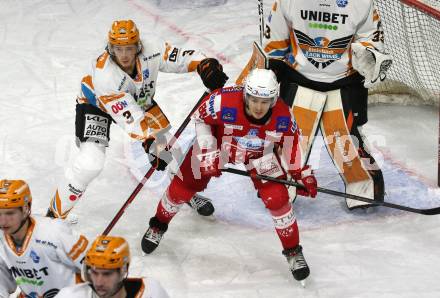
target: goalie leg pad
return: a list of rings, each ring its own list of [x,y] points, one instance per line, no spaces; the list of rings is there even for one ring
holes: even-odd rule
[[[91,142],[101,144],[107,147],[110,140],[110,127],[112,119],[111,116],[101,110],[97,107],[93,105],[85,103],[75,105],[76,107],[75,132],[77,139],[78,143]]]
[[[293,102],[292,108],[292,112],[296,120],[299,129],[301,133],[301,138],[300,145],[302,153],[301,167],[305,165],[308,159],[318,127],[327,98],[326,93],[320,92],[300,86],[298,86]]]
[[[371,176],[363,163],[358,151],[358,139],[356,145],[351,135],[349,127],[353,128],[353,120],[351,111],[344,111],[340,90],[328,91],[327,103],[322,116],[321,128],[325,141],[326,146],[332,159],[346,186],[346,192],[352,194],[366,197],[374,199],[374,184]],[[347,206],[350,209],[362,206],[368,206],[368,203],[356,201],[350,199],[346,199]]]

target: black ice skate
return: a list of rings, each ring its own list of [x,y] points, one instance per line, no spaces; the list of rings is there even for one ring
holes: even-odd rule
[[[213,214],[215,210],[211,200],[210,199],[205,197],[198,194],[195,194],[193,197],[187,204],[191,206],[191,208],[192,208],[197,211],[199,215],[204,216],[209,216]]]
[[[283,255],[286,256],[290,269],[295,280],[300,281],[303,286],[305,286],[305,279],[309,276],[310,272],[309,268],[305,260],[304,256],[302,252],[302,247],[303,246],[299,245],[294,248],[288,249],[283,250]]]
[[[150,227],[148,228],[141,241],[141,246],[142,250],[145,254],[149,254],[153,252],[158,246],[164,234],[167,230],[168,226],[168,224],[160,222],[156,217],[152,217],[149,223]]]

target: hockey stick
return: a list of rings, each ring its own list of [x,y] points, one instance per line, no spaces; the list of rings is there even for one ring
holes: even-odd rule
[[[372,204],[375,206],[381,206],[405,211],[425,215],[436,215],[440,214],[440,207],[431,208],[425,209],[418,209],[414,208],[386,202],[380,202],[372,200],[368,198],[363,197],[345,193],[323,188],[318,187],[316,191],[337,196],[365,202]],[[231,168],[222,169],[222,172],[226,172],[244,176],[253,177],[260,179],[274,182],[292,186],[297,187],[303,188],[305,187],[301,184],[291,181],[275,178],[268,176],[256,174],[252,175],[245,171],[240,170]]]
[[[244,80],[251,70],[256,67],[259,68],[264,68],[268,69],[269,65],[268,63],[269,61],[266,54],[262,48],[263,44],[264,30],[264,17],[263,4],[263,0],[257,0],[258,5],[259,23],[259,43],[253,41],[253,47],[252,54],[249,60],[237,78],[235,82],[238,86],[239,85],[243,84]]]
[[[258,1],[258,5],[259,23],[260,36],[259,45],[261,46],[263,45],[264,27],[264,17],[263,4],[263,0],[256,0]]]
[[[116,224],[127,208],[132,202],[148,180],[155,171],[156,167],[151,167],[147,172],[126,201],[103,232],[103,235],[108,235],[114,226]],[[201,97],[175,133],[173,137],[167,146],[168,150],[170,150],[191,120],[191,115],[195,112],[205,96],[209,93],[205,91]]]

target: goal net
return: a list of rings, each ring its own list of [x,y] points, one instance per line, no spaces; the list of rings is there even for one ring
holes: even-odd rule
[[[381,17],[384,30],[385,42],[385,49],[393,58],[393,64],[387,75],[388,80],[370,92],[373,101],[383,101],[383,96],[373,96],[379,94],[402,94],[402,96],[392,97],[388,101],[399,101],[404,104],[422,104],[439,105],[440,91],[440,57],[439,53],[440,41],[440,0],[374,0]],[[403,96],[407,94],[412,96]]]

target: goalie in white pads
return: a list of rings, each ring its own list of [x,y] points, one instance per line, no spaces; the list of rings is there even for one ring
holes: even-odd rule
[[[367,122],[367,88],[385,79],[385,74],[391,63],[391,58],[383,52],[383,34],[380,19],[372,0],[352,1],[348,0],[320,1],[298,0],[275,0],[265,28],[263,43],[264,50],[271,58],[269,64],[281,82],[281,96],[292,109],[303,137],[301,145],[306,161],[319,126],[324,137],[328,151],[345,184],[347,193],[367,197],[379,201],[384,200],[384,182],[382,173],[366,146],[360,130],[361,126]],[[372,204],[346,199],[348,208],[367,207]]]
[[[20,297],[54,297],[61,288],[73,285],[80,280],[80,272],[86,249],[88,245],[88,241],[84,236],[74,233],[64,221],[51,219],[44,217],[35,217],[31,216],[32,197],[28,184],[21,180],[0,180],[0,227],[2,231],[0,235],[0,297],[8,297],[19,287],[21,291]]]
[[[51,201],[47,216],[65,219],[85,191],[89,183],[95,179],[104,167],[105,153],[110,137],[110,125],[113,120],[134,140],[142,142],[152,164],[158,170],[163,171],[171,160],[171,154],[164,149],[167,141],[165,135],[170,127],[169,121],[153,98],[156,88],[158,72],[186,73],[197,70],[207,88],[216,89],[223,86],[228,78],[215,58],[207,58],[199,51],[182,49],[150,39],[142,41],[136,26],[132,20],[120,20],[113,23],[108,35],[108,44],[105,51],[98,58],[93,60],[89,74],[81,80],[81,93],[77,100],[75,128],[77,140],[80,145],[80,150],[73,163],[66,170]],[[192,205],[200,207],[196,210],[203,215],[208,215],[215,210],[209,201]],[[202,200],[199,196],[196,200]]]
[[[56,297],[67,298],[73,297],[82,298],[94,297],[105,298],[168,298],[169,296],[157,280],[150,278],[128,278],[128,270],[130,262],[130,255],[129,246],[125,239],[121,237],[105,236],[99,236],[95,240],[86,254],[83,269],[83,277],[86,282],[73,286],[62,289]]]

